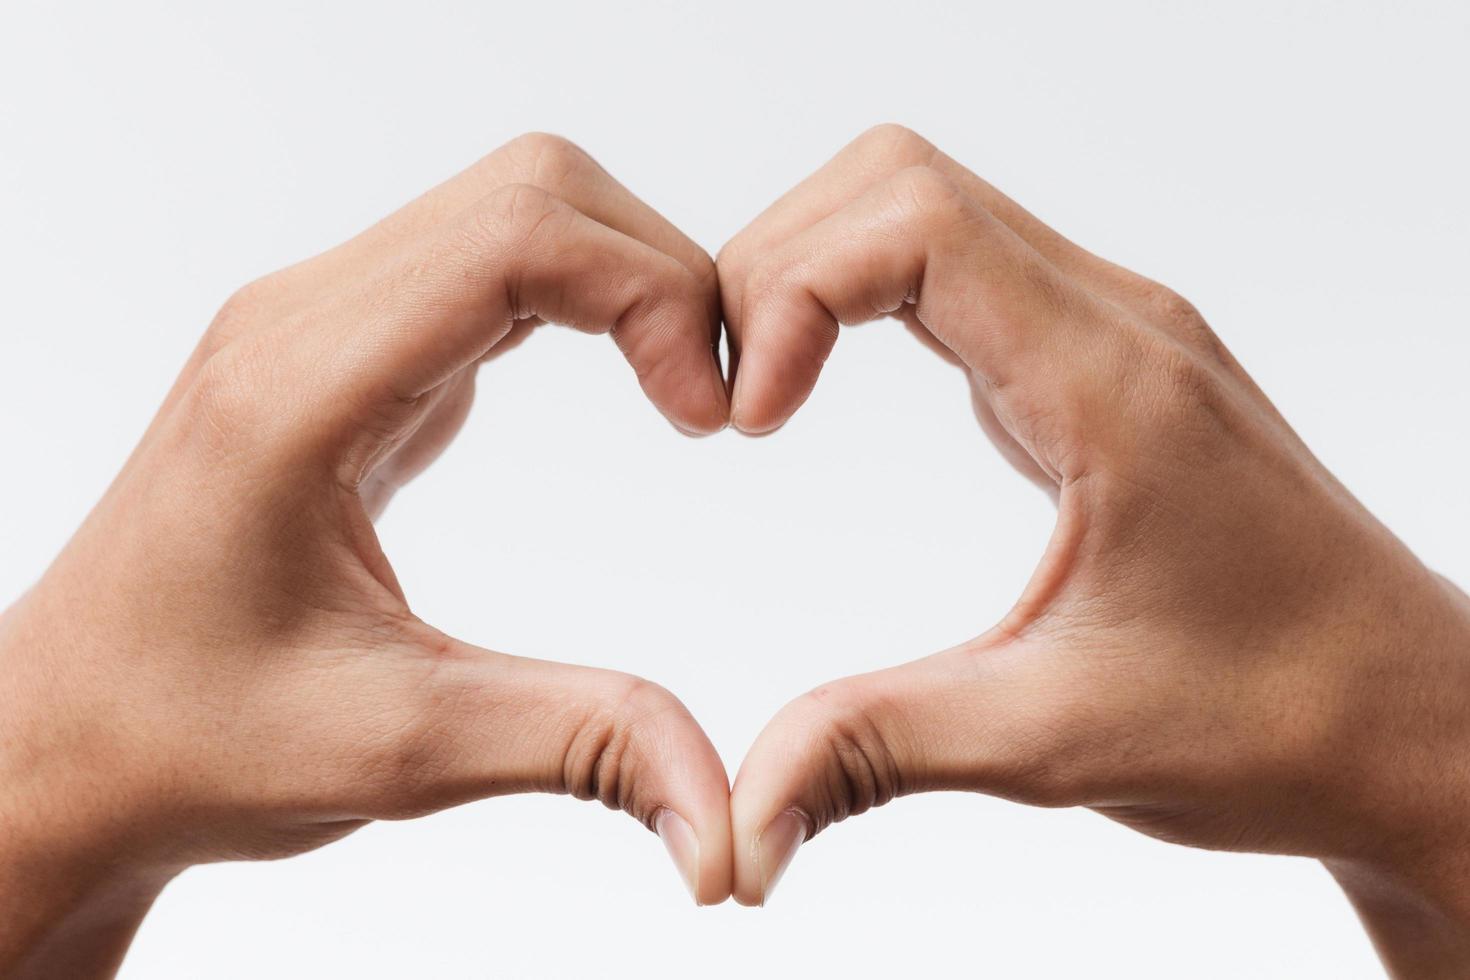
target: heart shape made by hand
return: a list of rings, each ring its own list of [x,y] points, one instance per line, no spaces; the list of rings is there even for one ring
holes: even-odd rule
[[[1376,829],[1422,827],[1408,756],[1434,758],[1464,734],[1447,721],[1387,747],[1372,735],[1403,717],[1459,718],[1452,701],[1465,669],[1445,643],[1424,642],[1411,662],[1373,622],[1432,639],[1463,605],[1324,471],[1189,303],[1167,289],[1080,249],[913,132],[889,125],[865,133],[740,232],[714,260],[565,139],[523,136],[345,244],[242,288],[219,314],[122,473],[43,581],[0,624],[35,653],[15,665],[18,690],[67,692],[66,711],[39,695],[0,710],[46,760],[62,807],[26,806],[14,834],[86,880],[106,852],[143,895],[192,862],[296,853],[335,839],[372,819],[408,817],[483,796],[537,790],[601,799],[659,831],[698,902],[763,903],[799,846],[832,823],[908,792],[960,788],[1042,805],[1086,805],[1155,837],[1205,846],[1315,854],[1346,868],[1371,858]],[[1056,499],[1057,529],[1025,592],[999,624],[973,641],[907,665],[830,683],[789,703],[756,739],[733,785],[703,730],[669,691],[626,674],[509,657],[447,637],[412,613],[372,526],[391,495],[441,453],[467,416],[478,364],[504,353],[543,320],[613,335],[653,403],[685,433],[770,433],[794,414],[812,388],[842,325],[892,316],[968,376],[979,421],[1007,460]],[[722,324],[731,350],[728,379],[718,355]]]

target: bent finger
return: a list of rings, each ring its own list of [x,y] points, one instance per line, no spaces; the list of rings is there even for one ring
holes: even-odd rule
[[[288,374],[286,400],[347,436],[415,401],[489,353],[521,321],[533,317],[596,332],[611,332],[633,367],[647,396],[671,422],[685,431],[702,435],[723,427],[727,414],[725,388],[709,339],[713,327],[706,287],[686,268],[666,254],[596,222],[539,188],[516,184],[501,189],[460,216],[454,224],[407,245],[367,281],[238,346],[237,355],[278,365]]]
[[[760,259],[746,280],[743,347],[734,389],[731,421],[745,432],[765,432],[783,424],[808,395],[837,336],[838,325],[872,320],[913,303],[917,320],[972,371],[999,389],[1024,376],[1033,399],[1039,394],[1073,398],[1080,374],[1091,373],[1094,384],[1111,383],[1108,320],[1095,309],[1096,301],[1042,258],[999,220],[965,196],[945,176],[926,168],[913,168],[897,174]]]

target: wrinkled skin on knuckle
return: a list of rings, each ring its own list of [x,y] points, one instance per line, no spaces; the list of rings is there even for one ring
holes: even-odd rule
[[[800,287],[801,270],[782,263],[779,254],[771,253],[758,259],[750,266],[741,286],[741,315],[744,321],[742,343],[748,346],[754,336],[768,340],[789,329],[789,325],[772,319],[772,310],[776,309]],[[752,328],[757,328],[757,333],[752,334]]]
[[[965,219],[969,213],[966,200],[956,185],[937,171],[927,166],[911,166],[898,171],[890,179],[888,186],[899,214],[908,222],[929,234],[941,233]]]
[[[526,304],[521,285],[526,266],[540,257],[541,251],[565,232],[576,213],[543,189],[524,183],[501,186],[489,197],[482,207],[475,210],[465,230],[467,240],[463,246],[477,256],[499,255],[508,259],[502,266],[509,308],[514,319],[523,319],[537,313]]]
[[[560,210],[548,191],[529,183],[520,182],[501,186],[490,195],[484,207],[476,211],[470,230],[478,237],[477,244],[514,250],[529,245],[543,224]]]
[[[632,368],[639,383],[645,386],[656,380],[662,370],[667,370],[667,361],[654,355],[667,348],[677,329],[671,325],[680,314],[669,305],[650,300],[640,300],[632,306],[611,332],[614,343]],[[629,329],[635,322],[640,329]]]
[[[638,773],[649,761],[648,752],[660,750],[660,720],[669,714],[684,711],[681,703],[662,687],[636,676],[617,674],[605,679],[597,704],[578,725],[565,750],[560,790],[580,800],[597,800],[609,808],[625,811],[652,829],[657,803],[639,796]]]
[[[816,688],[788,706],[786,710],[803,744],[792,755],[805,751],[813,761],[803,810],[813,823],[812,832],[887,803],[905,792],[904,776],[858,682],[842,681]]]
[[[640,275],[633,285],[636,298],[613,326],[613,340],[634,367],[640,382],[647,382],[678,367],[676,360],[659,355],[676,347],[692,319],[702,319],[706,308],[705,297],[693,275],[681,267]],[[630,330],[636,324],[639,330]]]

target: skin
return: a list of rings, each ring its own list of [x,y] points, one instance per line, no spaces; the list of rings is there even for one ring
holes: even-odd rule
[[[491,794],[541,790],[602,799],[659,831],[699,902],[764,903],[801,843],[833,823],[909,792],[961,788],[1043,806],[1086,806],[1154,837],[1194,846],[1314,855],[1342,882],[1395,976],[1456,976],[1470,960],[1469,834],[1470,600],[1421,564],[1323,469],[1188,303],[1167,289],[1079,249],[912,132],[888,125],[866,133],[755,221],[711,260],[565,140],[524,136],[344,246],[243,289],[222,311],[117,481],[42,581],[0,620],[0,975],[109,975],[159,888],[194,862],[287,856],[330,842],[373,819],[402,819]],[[614,334],[651,399],[681,431],[770,433],[800,408],[843,325],[892,315],[969,379],[979,423],[1009,461],[1057,501],[1057,529],[1029,586],[1004,620],[972,642],[898,668],[832,682],[794,701],[766,726],[730,789],[710,742],[670,693],[627,675],[507,657],[449,638],[413,616],[371,527],[389,497],[444,449],[468,411],[476,365],[507,350],[543,318]],[[728,400],[713,347],[723,317],[732,350]]]
[[[372,517],[451,440],[469,410],[477,364],[508,349],[541,319],[613,334],[653,403],[681,430],[702,435],[725,427],[728,400],[714,347],[719,325],[715,269],[709,257],[565,140],[536,134],[520,138],[346,244],[242,289],[222,310],[115,483],[41,581],[0,620],[0,975],[8,977],[110,976],[154,896],[181,869],[200,862],[287,857],[336,840],[374,819],[405,819],[481,797],[538,790],[598,799],[661,832],[700,902],[722,902],[731,890],[728,776],[709,740],[679,701],[661,687],[628,675],[506,656],[449,637],[414,616],[374,535]]]
[[[1470,601],[1425,567],[1323,468],[1192,308],[1172,291],[1079,249],[914,133],[887,125],[866,133],[761,215],[723,249],[717,261],[733,365],[732,424],[751,435],[779,428],[807,397],[842,325],[895,315],[968,377],[979,422],[1006,458],[1057,500],[1058,524],[1026,590],[1000,623],[973,641],[904,666],[832,682],[792,702],[769,723],[743,762],[732,793],[736,900],[762,903],[801,842],[831,824],[908,792],[967,789],[1043,806],[1086,806],[1153,837],[1199,847],[1309,855],[1323,860],[1355,903],[1391,971],[1402,977],[1462,976],[1470,959],[1470,698]]]

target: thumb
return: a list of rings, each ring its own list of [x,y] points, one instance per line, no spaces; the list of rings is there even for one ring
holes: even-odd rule
[[[729,779],[715,748],[683,704],[664,688],[633,675],[504,655],[434,634],[433,642],[417,644],[408,668],[394,671],[394,721],[376,723],[379,758],[370,770],[382,777],[359,782],[358,807],[370,818],[403,819],[486,797],[526,792],[564,793],[624,811],[660,835],[697,904],[718,904],[730,895]]]
[[[829,825],[909,793],[940,790],[972,790],[1039,805],[1073,805],[1085,795],[1071,742],[1077,729],[1063,692],[1070,687],[1047,652],[1022,640],[980,640],[906,665],[832,682],[807,693],[782,709],[759,735],[740,768],[730,800],[735,845],[733,895],[742,905],[763,905],[801,845]]]

